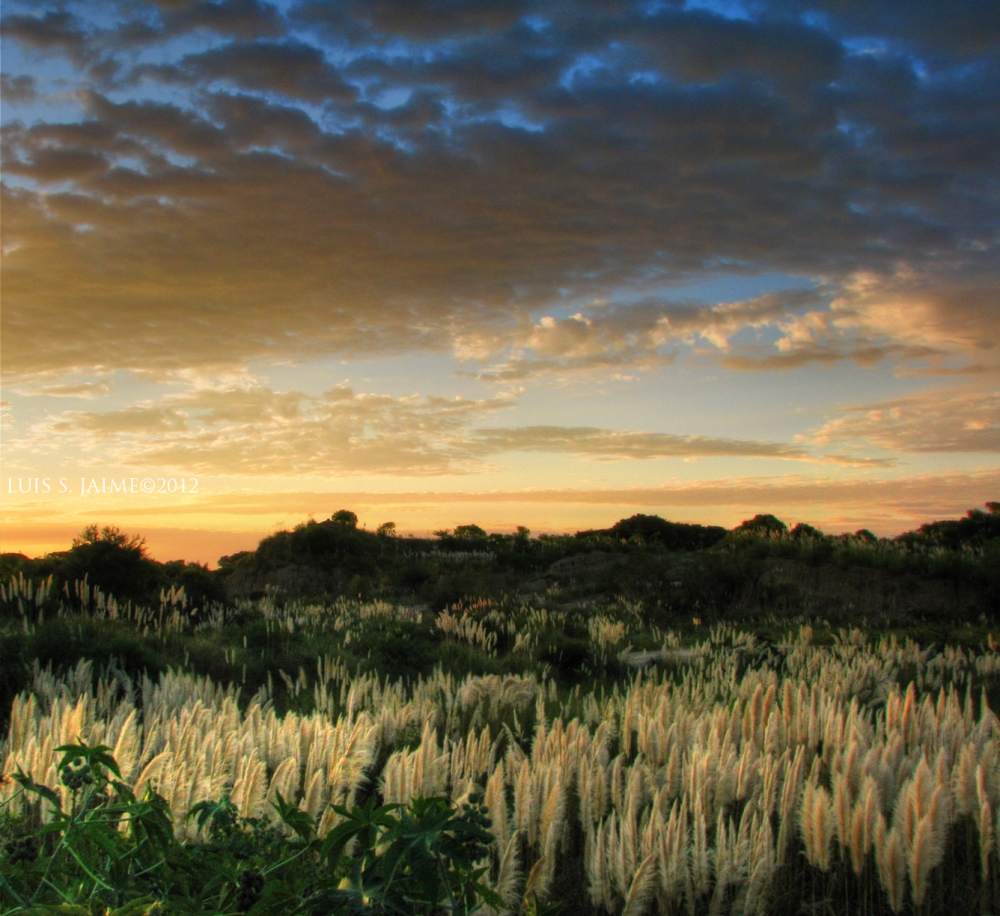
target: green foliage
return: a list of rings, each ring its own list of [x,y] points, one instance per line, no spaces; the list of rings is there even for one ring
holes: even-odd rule
[[[26,655],[37,660],[44,667],[50,665],[56,670],[72,668],[80,659],[92,659],[99,667],[113,664],[135,678],[146,672],[153,674],[165,670],[166,664],[153,640],[138,635],[133,628],[118,622],[78,615],[48,620],[36,627],[28,639]]]
[[[928,544],[955,550],[965,547],[981,547],[990,542],[1000,539],[1000,502],[991,501],[985,504],[987,511],[976,509],[969,510],[964,518],[957,520],[932,522],[922,525],[917,531],[901,535],[897,540],[910,546],[924,545]]]
[[[549,634],[547,640],[539,647],[539,659],[552,667],[554,674],[564,683],[573,683],[589,670],[590,654],[588,639],[570,636],[554,632]]]
[[[162,565],[162,577],[167,585],[179,589],[183,588],[188,607],[204,609],[213,603],[224,602],[226,598],[223,579],[201,564],[182,561],[169,561]]]
[[[243,818],[228,798],[196,804],[188,815],[207,836],[207,842],[188,845],[176,841],[166,801],[150,789],[139,800],[123,782],[109,747],[75,743],[58,747],[60,779],[71,795],[68,809],[57,792],[19,771],[14,777],[22,792],[49,810],[47,823],[20,824],[0,851],[0,902],[6,914],[105,914],[109,916],[150,916],[159,912],[208,916],[238,913],[300,913],[315,916],[430,916],[434,914],[472,916],[485,902],[499,906],[499,897],[485,884],[491,823],[481,797],[473,794],[459,811],[445,798],[417,798],[409,806],[368,804],[359,808],[335,807],[343,821],[324,838],[318,838],[316,821],[277,794],[274,819]]]
[[[24,554],[7,552],[8,553],[0,553],[0,582],[7,582],[12,578],[16,578],[19,572],[25,575],[31,576],[33,572],[33,561]]]
[[[790,530],[790,535],[794,540],[813,539],[823,538],[824,535],[822,531],[806,523],[798,523]]]
[[[387,675],[393,680],[416,677],[430,674],[436,661],[436,647],[440,640],[426,627],[416,623],[404,621],[394,621],[381,628],[368,628],[352,646],[354,652],[365,658],[366,666],[382,675]]]
[[[86,580],[92,588],[97,587],[106,595],[114,595],[120,602],[151,603],[161,584],[159,565],[147,557],[144,539],[137,535],[128,535],[116,528],[91,525],[75,539],[69,551],[54,555],[56,562],[55,574],[58,581],[65,584]]]
[[[27,669],[28,655],[26,649],[27,637],[19,632],[0,636],[0,734],[6,733],[10,711],[14,698],[27,684]]]
[[[0,860],[0,901],[13,912],[33,912],[35,907],[57,904],[115,907],[144,898],[149,904],[150,872],[163,868],[174,840],[165,800],[149,792],[140,800],[120,780],[121,775],[108,747],[77,743],[55,749],[63,755],[58,765],[61,782],[70,792],[69,809],[64,807],[60,795],[19,770],[13,777],[23,791],[48,807],[48,822],[38,822],[32,831],[7,842]]]
[[[94,523],[84,528],[80,535],[74,538],[72,544],[73,548],[106,544],[120,549],[137,551],[141,556],[146,556],[145,543],[145,538],[139,535],[130,535],[115,526],[106,526],[102,528]]]
[[[342,509],[336,512],[331,516],[330,521],[335,524],[350,529],[356,529],[358,520],[357,516],[353,511]]]
[[[488,869],[488,845],[493,839],[488,829],[491,825],[481,796],[473,794],[458,815],[447,799],[440,797],[414,799],[408,811],[399,805],[376,806],[375,799],[352,811],[336,805],[335,809],[345,820],[324,839],[320,854],[332,873],[347,873],[338,885],[317,894],[311,911],[317,916],[340,913],[433,914],[444,911],[465,916],[479,910],[481,899],[497,907],[501,899],[482,880]],[[361,851],[351,856],[344,855],[351,842],[358,842]]]
[[[458,525],[454,530],[453,535],[456,539],[462,540],[485,541],[488,536],[486,531],[478,525],[472,524]]]
[[[740,551],[752,559],[785,558],[847,566],[856,565],[951,578],[977,578],[1000,557],[1000,503],[989,502],[985,510],[971,509],[963,519],[932,522],[889,541],[863,529],[851,535],[831,536],[804,522],[791,528],[771,514],[757,514],[728,533],[720,527],[672,522],[654,515],[635,514],[607,528],[535,537],[522,525],[512,534],[490,533],[474,523],[436,531],[436,539],[397,538],[394,523],[385,521],[374,533],[358,528],[356,514],[343,508],[326,521],[311,520],[262,539],[256,550],[220,557],[218,570],[178,560],[160,564],[147,558],[143,539],[110,526],[89,525],[75,540],[71,549],[33,561],[18,554],[0,554],[0,584],[19,573],[33,581],[53,575],[48,610],[53,610],[63,594],[82,606],[80,582],[86,581],[92,605],[94,587],[123,603],[157,608],[162,591],[184,588],[185,607],[203,613],[214,603],[267,596],[327,599],[343,596],[390,600],[413,597],[439,610],[473,595],[497,597],[517,590],[524,581],[543,576],[554,562],[591,551],[611,552],[629,562],[590,584],[606,595],[632,589],[630,570],[654,560],[662,569],[675,564],[670,555],[683,553],[705,559],[719,552]],[[0,615],[11,614],[11,602],[0,599]],[[1000,588],[992,579],[985,589]]]
[[[951,523],[935,522],[897,541],[866,534],[831,536],[804,524],[775,535],[774,525],[745,523],[753,532],[726,537],[709,548],[688,549],[701,538],[715,537],[721,529],[675,524],[651,515],[634,515],[603,531],[533,538],[527,530],[449,542],[387,537],[331,521],[307,523],[262,541],[258,550],[222,559],[219,572],[179,561],[160,565],[144,558],[137,539],[113,529],[87,528],[72,550],[37,561],[4,555],[21,575],[0,597],[0,729],[5,728],[13,696],[27,685],[27,666],[35,662],[62,672],[89,658],[98,670],[120,669],[134,679],[178,666],[241,687],[243,701],[264,687],[280,709],[309,710],[312,691],[287,689],[280,672],[313,674],[318,655],[334,657],[348,667],[411,680],[441,666],[445,671],[508,674],[550,670],[564,684],[596,676],[586,617],[596,614],[612,617],[619,597],[642,609],[625,640],[637,649],[656,648],[653,628],[690,633],[692,627],[727,621],[770,634],[763,620],[822,619],[836,626],[892,628],[897,633],[928,626],[952,630],[981,619],[983,627],[1000,612],[1000,538],[988,537],[1000,516],[994,507]],[[58,576],[87,551],[146,564],[155,569],[156,597],[143,613],[115,612],[76,600],[79,589],[60,589]],[[331,600],[337,589],[303,602],[263,588],[274,571],[286,571],[293,558],[337,581],[353,601]],[[496,639],[490,646],[468,637],[446,639],[434,623],[439,612],[461,606]],[[260,601],[214,602],[227,580],[253,573]],[[416,608],[416,614],[359,617],[358,595]],[[556,615],[525,641],[523,630],[535,610]],[[160,605],[160,590],[172,585],[183,588],[187,603]],[[549,571],[553,563],[577,555],[582,561],[569,572]],[[53,572],[53,583],[43,601],[36,572]],[[621,677],[615,666],[601,665],[600,677],[612,681]],[[604,557],[590,568],[586,555],[599,548]]]
[[[748,534],[761,536],[778,535],[788,532],[788,526],[772,514],[757,514],[751,519],[744,521],[733,530],[735,534]]]
[[[705,549],[714,545],[724,538],[727,532],[722,527],[669,522],[657,516],[637,514],[618,522],[608,530],[617,539],[636,544],[655,544],[672,551],[685,551]]]

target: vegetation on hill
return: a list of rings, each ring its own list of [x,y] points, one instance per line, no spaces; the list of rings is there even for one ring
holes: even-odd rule
[[[574,535],[492,534],[470,523],[425,539],[398,537],[390,522],[366,532],[348,509],[264,539],[255,551],[221,559],[219,569],[150,560],[141,538],[111,528],[87,527],[68,550],[36,560],[6,554],[0,562],[0,767],[0,909],[12,913],[124,916],[293,913],[334,914],[542,913],[555,902],[585,914],[751,913],[849,912],[927,914],[996,912],[1000,902],[1000,653],[1000,503],[955,521],[935,522],[891,540],[864,531],[837,537],[761,514],[728,531],[639,515]],[[333,856],[329,839],[377,816],[383,820]]]
[[[721,613],[739,594],[754,589],[770,570],[765,560],[791,560],[810,564],[869,568],[930,579],[969,582],[986,603],[979,612],[995,610],[1000,594],[994,569],[1000,567],[1000,502],[989,502],[985,510],[971,509],[963,519],[930,523],[892,539],[879,538],[864,529],[852,535],[830,536],[804,523],[791,528],[773,515],[759,514],[733,529],[671,522],[652,515],[634,515],[605,529],[585,530],[572,535],[532,535],[522,526],[512,534],[489,533],[473,523],[435,532],[434,539],[398,537],[391,521],[372,532],[358,528],[355,513],[341,509],[325,521],[310,520],[262,539],[256,550],[220,557],[217,570],[181,561],[159,563],[148,558],[143,539],[110,527],[89,526],[67,550],[33,560],[19,554],[0,555],[0,583],[18,575],[34,581],[52,577],[52,593],[67,601],[78,600],[77,581],[133,605],[156,605],[164,592],[183,588],[190,606],[203,608],[213,603],[258,597],[334,599],[338,597],[419,601],[440,609],[468,597],[517,592],[530,582],[565,585],[570,578],[605,595],[628,593],[632,599],[656,602],[683,569],[687,578],[719,583],[714,593],[697,596],[704,613]],[[559,562],[588,556],[592,558],[562,565],[574,575],[561,574]]]

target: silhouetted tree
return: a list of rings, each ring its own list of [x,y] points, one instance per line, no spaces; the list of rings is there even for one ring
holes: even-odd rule
[[[160,585],[160,565],[148,558],[145,547],[145,539],[139,535],[130,535],[113,526],[90,525],[75,538],[69,551],[57,555],[56,573],[62,582],[87,579],[89,585],[98,587],[106,594],[113,595],[117,600],[150,605],[157,599]]]
[[[818,539],[825,536],[822,531],[806,523],[798,523],[792,528],[790,533],[793,538],[797,540],[812,538]]]
[[[486,531],[478,525],[471,524],[457,526],[454,530],[453,536],[457,539],[470,540],[485,540],[488,536]]]
[[[788,532],[788,526],[772,514],[757,514],[751,519],[744,521],[734,529],[734,533],[741,534],[768,535]]]
[[[986,503],[986,511],[975,509],[969,510],[964,518],[956,520],[938,521],[924,524],[915,532],[909,532],[896,539],[911,545],[928,543],[950,549],[957,549],[963,546],[981,546],[987,542],[1000,538],[1000,502],[992,501]]]
[[[727,531],[720,527],[671,522],[655,515],[638,514],[619,521],[607,531],[616,539],[645,544],[658,544],[669,550],[695,550],[708,547],[722,539]]]

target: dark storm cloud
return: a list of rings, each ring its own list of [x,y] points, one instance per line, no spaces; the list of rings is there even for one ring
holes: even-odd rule
[[[734,368],[784,368],[837,360],[930,360],[974,350],[977,365],[995,362],[1000,74],[994,7],[919,2],[911,6],[775,0],[757,5],[745,21],[670,4],[383,2],[291,5],[284,13],[263,2],[123,4],[122,25],[88,19],[88,4],[13,6],[3,21],[4,36],[35,52],[61,53],[79,66],[80,121],[11,126],[4,141],[13,182],[4,185],[5,371],[24,374],[98,365],[156,372],[328,354],[359,356],[433,349],[454,351],[484,377],[499,379],[664,364],[679,343],[713,348]],[[659,291],[675,282],[719,270],[796,273],[813,279],[823,293],[717,306],[664,304]],[[767,327],[779,344],[753,350],[737,334]],[[34,332],[41,315],[53,330],[43,344]],[[602,305],[626,289],[635,305]]]

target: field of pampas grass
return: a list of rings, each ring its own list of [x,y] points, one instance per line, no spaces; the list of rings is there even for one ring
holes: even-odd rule
[[[926,651],[914,643],[842,633],[831,646],[814,645],[809,631],[789,635],[779,659],[759,651],[750,635],[720,626],[677,665],[634,670],[624,683],[593,690],[565,689],[541,675],[457,677],[441,672],[405,682],[354,673],[332,658],[319,658],[314,671],[285,676],[289,691],[312,692],[312,712],[279,714],[267,686],[241,700],[239,688],[179,671],[134,679],[112,668],[96,672],[88,661],[58,675],[36,666],[30,688],[16,698],[0,756],[4,774],[21,770],[65,795],[57,776],[55,747],[78,739],[112,748],[126,782],[138,790],[149,784],[168,800],[178,838],[193,843],[205,839],[186,814],[195,803],[229,795],[242,815],[271,817],[277,792],[317,818],[324,834],[339,823],[332,804],[355,804],[374,794],[387,802],[443,793],[456,801],[484,792],[493,826],[491,882],[512,912],[528,892],[584,912],[613,914],[1000,913],[1000,723],[980,686],[1000,671],[994,649]],[[492,653],[496,644],[478,621],[449,614],[435,624],[451,638],[467,640]],[[618,649],[628,634],[624,626],[598,618],[590,629],[602,655]],[[43,819],[6,780],[0,788],[0,801],[16,814]],[[298,617],[274,615],[274,625],[303,626],[319,614],[303,608]],[[329,624],[358,629],[363,615],[344,611]],[[370,616],[405,614],[387,607],[372,609]]]

